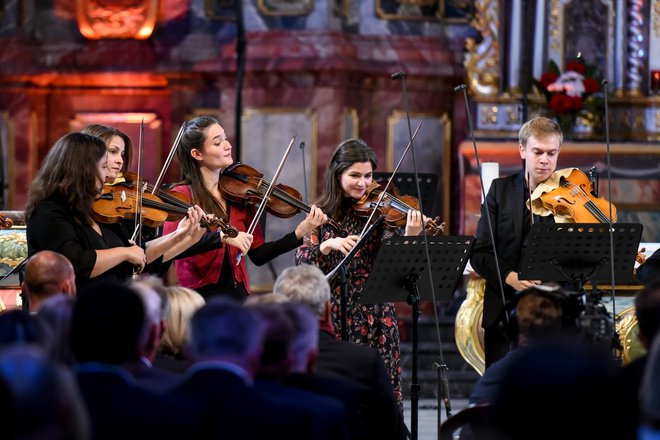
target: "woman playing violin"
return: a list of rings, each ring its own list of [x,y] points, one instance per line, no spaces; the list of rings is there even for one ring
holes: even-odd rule
[[[217,240],[204,240],[183,255],[190,257],[177,260],[175,264],[179,284],[196,290],[206,297],[223,294],[243,299],[249,294],[249,281],[244,258],[236,266],[238,252],[249,257],[254,264],[261,265],[282,254],[300,246],[303,237],[324,222],[326,218],[322,211],[314,206],[294,231],[275,241],[265,243],[261,229],[258,225],[253,234],[246,233],[256,210],[250,205],[228,201],[220,190],[218,183],[222,171],[233,163],[232,147],[219,120],[209,116],[201,116],[188,121],[185,126],[177,153],[185,180],[173,189],[186,195],[206,212],[226,220],[239,231],[238,236],[231,238],[217,234]],[[164,232],[172,231],[176,224],[165,222]]]
[[[364,195],[372,181],[373,171],[377,165],[376,155],[370,147],[360,139],[350,139],[339,144],[325,173],[323,192],[318,201],[318,206],[331,217],[340,222],[350,235],[344,238],[335,237],[332,229],[322,226],[305,239],[304,245],[297,251],[296,259],[298,264],[305,263],[317,265],[324,273],[330,272],[354,246],[367,219],[359,216],[353,208],[354,203]],[[347,313],[347,330],[349,341],[376,347],[384,358],[395,392],[398,403],[402,405],[401,382],[399,363],[399,333],[394,305],[390,303],[378,304],[359,304],[360,293],[365,285],[382,239],[400,231],[387,229],[381,226],[371,236],[349,264],[348,270],[349,278]],[[407,213],[405,235],[417,235],[422,229],[422,214],[412,210]],[[333,290],[331,311],[336,334],[340,329],[340,304],[341,286]]]
[[[144,249],[129,241],[117,226],[100,224],[92,219],[90,212],[93,201],[97,197],[108,174],[106,146],[99,138],[81,133],[70,133],[59,139],[49,151],[30,187],[26,209],[28,252],[29,256],[43,249],[56,251],[66,256],[73,264],[76,274],[76,281],[79,291],[92,280],[124,281],[135,269],[142,270],[146,264],[162,256],[168,260],[198,240],[204,231],[198,226],[202,211],[191,209],[188,217],[179,223],[175,233],[147,242]]]

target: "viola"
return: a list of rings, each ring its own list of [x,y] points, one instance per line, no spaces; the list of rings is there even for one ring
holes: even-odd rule
[[[134,219],[137,214],[137,193],[136,186],[131,182],[126,181],[110,185],[105,184],[100,196],[93,202],[91,216],[97,222],[109,224],[118,223],[125,219]],[[168,191],[178,195],[168,194],[168,200],[176,200],[175,204],[168,203],[158,196],[144,191],[142,197],[142,221],[144,225],[156,228],[161,226],[165,221],[180,219],[186,216],[190,204],[184,194]],[[238,230],[217,217],[203,219],[202,224],[206,227],[217,227],[228,237],[232,238],[238,236]]]
[[[240,203],[244,202],[254,204],[261,203],[270,183],[263,178],[263,174],[250,166],[237,162],[228,167],[221,173],[219,181],[219,188],[227,200]],[[266,210],[277,217],[284,218],[289,218],[302,211],[307,213],[311,212],[311,206],[302,201],[302,195],[295,188],[282,184],[276,184],[267,203]],[[329,217],[327,223],[343,237],[348,235],[339,223]]]
[[[394,186],[390,185],[391,190],[386,193],[381,201],[380,206],[377,205],[381,192],[381,185],[374,180],[360,199],[354,202],[353,207],[358,215],[366,217],[370,216],[373,210],[376,208],[379,214],[385,217],[384,221],[387,226],[394,227],[405,227],[407,220],[407,215],[409,210],[419,210],[420,205],[418,199],[412,196],[399,194],[398,189]],[[444,223],[438,224],[439,218],[427,222],[425,226],[425,232],[435,235],[440,235],[444,233]]]
[[[596,197],[593,193],[593,185],[585,173],[575,168],[567,178],[561,177],[558,186],[555,188],[543,193],[540,197],[541,202],[544,207],[557,215],[569,218],[572,222],[579,223],[609,223],[609,211],[610,203],[602,197]],[[612,204],[612,221],[616,223],[617,217],[616,208]]]

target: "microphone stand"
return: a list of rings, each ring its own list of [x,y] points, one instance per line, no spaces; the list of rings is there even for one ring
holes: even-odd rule
[[[431,289],[431,294],[433,299],[436,336],[438,343],[440,360],[438,368],[439,380],[441,384],[441,398],[444,402],[447,417],[451,417],[451,405],[447,375],[448,368],[444,360],[442,339],[439,327],[439,320],[436,307],[437,303],[434,288],[434,283],[430,260],[427,234],[423,232],[425,254]],[[413,341],[412,367],[411,378],[411,440],[418,440],[418,406],[421,387],[418,382],[417,347],[417,338],[416,331],[419,314],[419,308],[415,301],[419,302],[419,295],[412,301]],[[422,193],[420,188],[418,172],[410,118],[409,104],[406,86],[407,73],[399,71],[390,75],[393,80],[401,79],[403,99],[409,136],[409,141],[412,157],[417,195],[419,202],[419,210],[423,217]],[[415,292],[417,289],[415,284]]]
[[[608,92],[608,80],[605,78],[602,82],[604,97],[605,121],[606,153],[606,158],[608,182],[609,217],[608,215],[609,224],[610,252],[611,293],[612,305],[612,317],[616,317],[615,275],[614,260],[614,252],[613,219],[611,183],[610,147],[609,132]],[[618,360],[622,360],[621,346],[618,334],[614,325],[613,327],[612,344]]]
[[[348,280],[347,265],[366,242],[373,232],[384,220],[384,216],[378,216],[374,222],[367,226],[358,240],[350,251],[339,263],[332,271],[326,274],[325,278],[330,284],[336,276],[340,276],[340,281],[342,288],[340,303],[340,313],[341,339],[345,341],[348,339],[347,335],[346,312],[348,296]]]
[[[496,267],[498,283],[503,307],[506,307],[506,299],[504,291],[504,288],[500,274],[501,273],[496,245],[494,235],[488,202],[485,191],[485,188],[482,175],[482,169],[475,137],[474,134],[473,125],[465,83],[454,88],[454,91],[462,91],[464,98],[470,135],[474,149],[482,196],[484,201],[485,213],[490,238],[493,251],[494,261]],[[504,316],[507,327],[510,323],[509,315],[505,311]]]

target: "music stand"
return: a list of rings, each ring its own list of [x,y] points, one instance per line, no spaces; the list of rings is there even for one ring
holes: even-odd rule
[[[571,281],[579,283],[580,288],[587,280],[594,282],[611,282],[610,245],[609,224],[601,223],[578,224],[574,223],[536,223],[531,225],[526,250],[520,266],[519,279],[550,281]],[[624,283],[633,281],[633,270],[643,226],[637,223],[619,223],[612,225],[614,244],[614,275],[616,280]]]
[[[411,434],[413,440],[417,440],[419,392],[421,388],[417,381],[418,334],[419,300],[433,301],[431,286],[425,248],[425,237],[421,236],[409,237],[405,235],[383,240],[378,254],[372,268],[364,291],[359,299],[360,303],[368,304],[388,302],[406,302],[412,306],[412,330],[411,334],[412,350],[411,399]],[[475,242],[475,236],[427,236],[430,261],[436,297],[443,300],[451,298],[463,273]]]
[[[580,328],[595,342],[611,337],[612,347],[617,349],[621,346],[609,314],[600,302],[600,295],[597,291],[597,282],[612,282],[612,266],[615,280],[624,283],[630,283],[633,278],[633,270],[643,226],[637,223],[621,223],[612,225],[612,236],[614,243],[614,265],[611,264],[611,256],[609,224],[601,223],[575,224],[538,223],[531,226],[526,250],[520,266],[519,278],[529,280],[556,281],[570,281],[577,285],[578,293],[583,299],[584,310],[580,315]],[[588,296],[583,287],[586,281],[592,281],[593,293]]]
[[[438,184],[439,176],[433,173],[418,173],[420,186],[422,206],[427,213],[434,213],[433,209],[435,204],[435,198]],[[393,179],[392,183],[398,190],[401,195],[411,195],[417,198],[417,192],[414,173],[404,173],[398,172]],[[390,172],[374,172],[372,178],[384,186],[387,182],[391,174]]]

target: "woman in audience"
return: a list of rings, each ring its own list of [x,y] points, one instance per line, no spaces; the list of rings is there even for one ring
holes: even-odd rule
[[[205,304],[204,298],[194,290],[180,286],[171,286],[166,288],[166,292],[169,305],[169,315],[159,351],[159,357],[158,355],[153,363],[162,368],[177,372],[184,372],[188,365],[188,362],[184,354],[184,347],[189,335],[190,320],[195,312]]]

